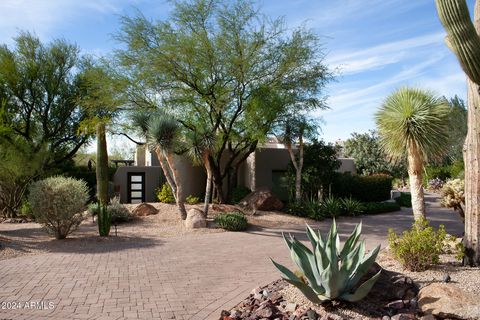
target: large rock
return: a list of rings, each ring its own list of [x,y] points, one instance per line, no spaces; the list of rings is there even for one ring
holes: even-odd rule
[[[146,216],[158,214],[158,210],[156,208],[149,204],[145,203],[141,203],[134,209],[132,213],[136,216]]]
[[[188,211],[186,220],[185,221],[185,225],[187,229],[205,228],[207,225],[206,219],[204,218],[203,213],[201,210],[194,208]]]
[[[283,204],[281,200],[276,197],[268,188],[262,187],[251,193],[244,198],[239,202],[239,205],[251,209],[249,210],[271,211],[280,210],[283,208]]]
[[[433,283],[421,289],[418,296],[418,303],[422,312],[426,314],[431,314],[440,318],[471,319],[480,319],[480,301],[471,294],[464,291],[454,284],[437,283]]]

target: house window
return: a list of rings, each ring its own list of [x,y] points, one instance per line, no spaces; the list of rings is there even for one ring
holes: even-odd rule
[[[145,202],[145,173],[128,173],[128,188],[127,193],[128,202],[133,204]]]

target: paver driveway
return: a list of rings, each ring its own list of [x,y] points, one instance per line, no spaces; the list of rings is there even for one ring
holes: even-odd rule
[[[283,263],[289,264],[287,251],[280,236],[282,231],[302,232],[299,226],[281,229],[255,230],[245,233],[220,233],[172,238],[149,242],[141,241],[137,244],[123,243],[109,249],[73,248],[71,252],[57,252],[16,258],[0,261],[0,319],[218,319],[220,309],[232,307],[257,286],[266,284],[280,277],[268,259],[272,257]],[[411,223],[411,211],[363,217],[364,233],[369,247],[379,242],[385,243],[388,226],[399,230],[409,227]],[[451,233],[461,234],[463,227],[455,215],[449,210],[432,207],[429,218],[436,224],[443,223]],[[340,218],[338,222],[341,233],[346,236],[352,229],[358,218]],[[25,302],[42,301],[44,305],[30,305],[25,309]],[[325,221],[317,226],[326,231],[331,222]],[[21,305],[21,309],[11,310],[15,301]],[[50,311],[48,303],[52,303],[54,307]],[[37,310],[43,307],[47,310]]]

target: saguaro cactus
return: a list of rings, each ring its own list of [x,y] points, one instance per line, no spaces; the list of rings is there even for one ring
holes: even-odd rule
[[[111,219],[107,209],[108,201],[108,160],[105,123],[101,121],[96,125],[97,143],[97,164],[96,168],[97,190],[97,197],[99,206],[98,221],[99,232],[100,236],[108,236],[110,231]]]
[[[474,11],[474,23],[470,17],[468,7],[465,0],[435,0],[439,17],[447,33],[446,42],[450,49],[454,52],[467,76],[468,92],[468,129],[464,147],[465,175],[465,235],[464,239],[465,251],[464,264],[472,266],[480,266],[480,182],[479,178],[480,168],[480,35],[480,1],[476,0]]]

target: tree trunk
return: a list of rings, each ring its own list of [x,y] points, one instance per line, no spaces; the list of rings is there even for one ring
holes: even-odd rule
[[[480,106],[480,101],[479,86],[467,78],[468,90],[468,130],[464,148],[465,174],[465,234],[464,239],[465,253],[464,264],[472,266],[480,266],[480,204],[479,200],[480,192],[480,179],[479,175],[480,165],[480,113],[478,109]],[[479,6],[477,1],[477,7]]]
[[[301,169],[302,171],[301,164],[303,167],[303,146],[301,146],[301,150],[300,154],[301,162],[297,163],[297,161],[291,145],[290,143],[286,143],[286,146],[296,173],[295,176],[295,201],[296,203],[300,203],[302,198],[301,189]]]
[[[205,167],[207,174],[206,187],[205,191],[204,206],[203,211],[205,219],[206,217],[207,219],[209,206],[211,196],[212,186],[212,174],[209,162],[209,156],[208,152],[205,152],[203,157]]]
[[[166,159],[171,171],[174,182],[176,186],[176,203],[179,209],[181,217],[182,220],[186,220],[187,216],[187,214],[184,202],[182,183],[181,183],[179,175],[174,162],[174,154],[170,152],[167,152]]]
[[[408,151],[408,172],[410,180],[410,188],[412,201],[412,205],[413,213],[415,221],[425,217],[425,209],[422,173],[423,169],[423,158],[418,149],[415,145],[410,145]]]
[[[159,147],[156,147],[155,150],[158,159],[163,172],[168,184],[169,184],[176,201],[177,193],[177,188],[172,176],[168,165],[162,151]]]
[[[97,144],[96,174],[97,184],[97,198],[99,207],[99,211],[97,219],[100,236],[108,236],[110,230],[111,218],[108,212],[107,207],[109,199],[108,198],[108,183],[109,179],[108,174],[108,158],[106,136],[106,124],[100,121],[96,126]]]

